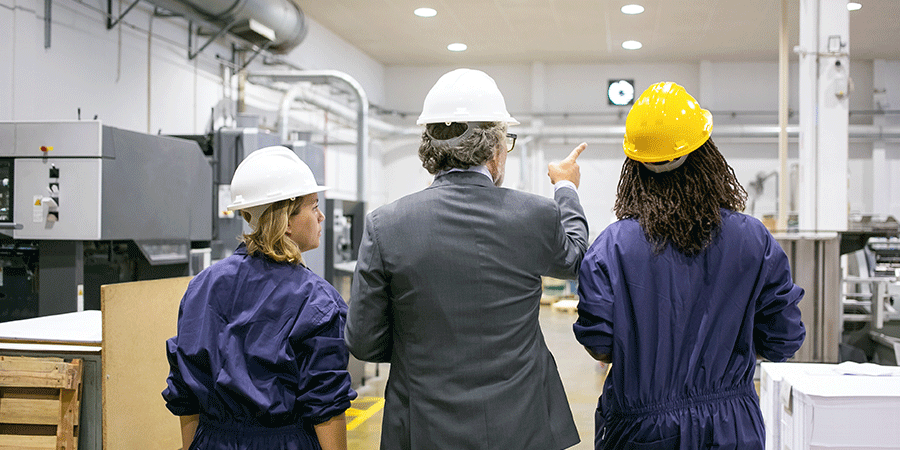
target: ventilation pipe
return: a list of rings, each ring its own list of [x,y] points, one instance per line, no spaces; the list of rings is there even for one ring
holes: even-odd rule
[[[146,0],[150,3],[191,20],[208,23],[261,47],[265,46],[269,51],[282,54],[287,53],[301,43],[308,31],[304,15],[295,0]]]
[[[289,115],[293,104],[297,101],[314,106],[344,119],[355,122],[357,118],[357,111],[347,106],[343,103],[317,91],[302,83],[298,83],[291,86],[283,95],[279,104],[278,119],[278,129],[283,141],[287,142],[289,138]],[[368,117],[369,129],[373,135],[389,139],[407,136],[421,137],[422,127],[404,127],[395,125],[373,117]]]
[[[365,190],[366,174],[368,159],[368,132],[369,122],[368,113],[369,105],[367,97],[361,85],[353,78],[345,73],[332,70],[312,70],[310,71],[262,71],[248,74],[248,81],[264,84],[279,82],[294,84],[305,82],[310,82],[316,84],[329,84],[335,81],[350,88],[350,93],[356,96],[357,109],[356,113],[357,135],[357,198],[360,202],[365,200]],[[289,95],[285,95],[280,106],[279,126],[283,141],[287,141],[287,113],[297,93],[302,92],[297,86],[289,90]]]

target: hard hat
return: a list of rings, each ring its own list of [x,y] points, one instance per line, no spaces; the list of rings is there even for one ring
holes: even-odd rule
[[[310,168],[291,150],[282,146],[271,146],[254,151],[243,160],[235,171],[231,185],[231,204],[226,207],[229,211],[249,209],[256,220],[266,208],[254,208],[287,199],[324,191],[329,188],[318,185]]]
[[[637,100],[626,118],[626,127],[623,145],[625,154],[631,159],[646,163],[669,161],[688,154],[701,146],[709,139],[713,123],[711,114],[708,110],[702,109],[693,97],[681,86],[672,82],[659,82],[646,89]]]
[[[442,76],[431,89],[425,98],[423,110],[416,123],[422,125],[433,123],[472,122],[503,122],[514,125],[519,124],[517,120],[511,117],[506,108],[505,101],[494,80],[488,75],[482,71],[462,68],[451,71]]]

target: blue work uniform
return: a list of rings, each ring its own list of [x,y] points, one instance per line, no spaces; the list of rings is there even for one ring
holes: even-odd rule
[[[623,219],[605,229],[586,253],[580,270],[578,318],[574,328],[577,340],[594,353],[611,355],[611,367],[595,415],[595,449],[763,449],[764,427],[753,380],[757,355],[772,361],[782,361],[794,355],[806,337],[798,305],[805,291],[792,282],[788,258],[777,242],[756,218],[727,210],[721,210],[722,222],[708,247],[695,256],[687,256],[669,245],[657,255],[637,220]]]
[[[346,369],[349,355],[343,337],[347,306],[335,289],[304,266],[277,262],[260,255],[249,256],[242,243],[233,255],[207,268],[191,281],[181,303],[176,336],[166,341],[170,370],[163,396],[170,411],[179,416],[200,414],[200,422],[191,449],[321,449],[313,426],[344,412],[356,394],[350,387],[350,376]]]

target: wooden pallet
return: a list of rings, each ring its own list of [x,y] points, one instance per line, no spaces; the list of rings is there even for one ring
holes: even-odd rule
[[[60,358],[47,358],[0,356],[0,449],[14,449],[25,450],[38,449],[77,450],[77,432],[79,419],[82,378],[82,361],[77,359],[67,362]]]

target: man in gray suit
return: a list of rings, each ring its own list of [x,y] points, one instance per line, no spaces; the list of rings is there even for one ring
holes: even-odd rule
[[[507,133],[507,125],[519,123],[510,116],[494,80],[480,70],[458,69],[442,76],[428,94],[418,123],[426,126],[419,151],[424,167],[436,177],[431,186],[373,211],[367,216],[352,288],[345,338],[352,354],[363,361],[390,362],[381,439],[381,449],[459,450],[470,449],[558,450],[580,442],[555,362],[546,345],[538,321],[543,275],[574,279],[587,246],[587,223],[575,189],[581,178],[576,159],[586,146],[582,143],[563,162],[550,164],[549,175],[555,186],[555,200],[501,187],[507,152],[513,149],[515,136]]]

